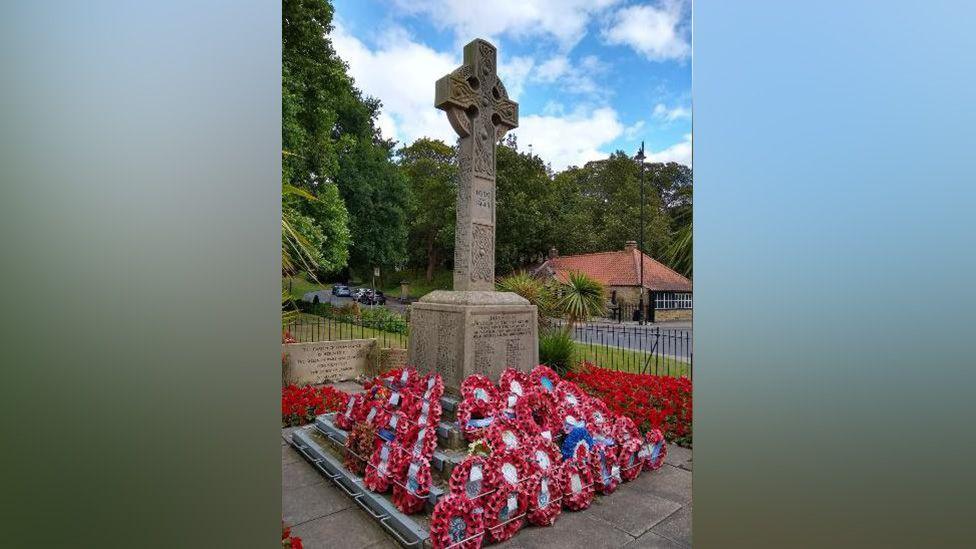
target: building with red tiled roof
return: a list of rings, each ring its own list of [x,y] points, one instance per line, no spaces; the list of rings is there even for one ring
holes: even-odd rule
[[[551,250],[548,259],[532,271],[533,275],[540,278],[552,279],[565,283],[570,272],[580,272],[606,285],[611,301],[611,307],[621,306],[616,310],[635,311],[640,299],[641,275],[641,264],[643,260],[643,285],[646,297],[645,301],[649,308],[647,318],[654,321],[673,320],[690,320],[692,309],[692,282],[687,278],[638,250],[635,241],[628,241],[622,250],[567,256],[559,256],[555,249]],[[625,320],[629,320],[632,315],[627,312]]]

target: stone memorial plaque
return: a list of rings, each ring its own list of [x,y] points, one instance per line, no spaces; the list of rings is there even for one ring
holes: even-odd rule
[[[284,376],[284,382],[299,385],[320,384],[353,379],[368,372],[371,354],[376,344],[374,339],[362,340],[326,341],[321,342],[282,344],[282,350],[286,357]]]

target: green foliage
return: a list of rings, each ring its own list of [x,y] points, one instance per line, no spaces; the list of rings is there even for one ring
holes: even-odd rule
[[[576,362],[576,345],[568,331],[554,329],[541,332],[539,338],[539,356],[540,362],[547,365],[562,376],[574,367]]]
[[[557,301],[557,308],[568,322],[567,328],[578,322],[585,321],[591,317],[598,316],[603,316],[606,305],[606,289],[602,284],[582,273],[576,272],[569,272],[567,283],[561,285],[559,289],[560,296]]]
[[[672,243],[667,251],[667,259],[671,267],[680,273],[690,278],[693,273],[693,235],[691,186],[687,186],[677,190],[676,195],[682,201],[674,208],[673,219],[673,225],[674,231]]]
[[[410,191],[407,206],[409,221],[409,260],[412,265],[425,269],[425,281],[431,282],[435,272],[453,253],[456,214],[455,204],[457,171],[455,149],[438,140],[423,138],[398,151],[399,165],[408,182]]]
[[[394,333],[406,334],[408,330],[408,325],[405,317],[385,307],[379,306],[370,308],[368,307],[362,309],[361,314],[361,325],[375,328]]]
[[[500,279],[496,283],[496,289],[500,291],[516,293],[537,307],[540,327],[548,326],[548,319],[556,315],[555,300],[551,288],[539,280],[524,272],[519,272]]]
[[[380,105],[375,99],[363,97],[348,75],[347,67],[337,55],[329,38],[333,13],[331,3],[325,0],[284,0],[282,4],[282,145],[286,153],[283,159],[282,176],[285,183],[306,190],[321,200],[300,205],[300,213],[319,223],[324,236],[321,256],[326,260],[321,271],[326,272],[345,266],[346,262],[364,267],[397,265],[404,261],[406,245],[406,180],[391,160],[393,144],[380,139],[375,121]],[[343,218],[336,195],[340,198],[347,215]]]

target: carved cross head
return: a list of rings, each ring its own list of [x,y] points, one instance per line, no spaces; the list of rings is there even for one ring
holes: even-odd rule
[[[436,84],[435,107],[445,111],[453,128],[462,138],[479,131],[487,133],[493,127],[494,140],[500,140],[506,132],[518,126],[518,104],[508,99],[507,92],[497,74],[497,50],[492,44],[480,39],[475,39],[463,48],[463,65],[451,73],[438,80]]]

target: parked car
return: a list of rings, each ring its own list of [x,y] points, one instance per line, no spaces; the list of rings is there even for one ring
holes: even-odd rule
[[[357,299],[360,303],[372,305],[378,304],[381,305],[385,305],[386,299],[382,291],[375,291],[368,289]]]
[[[332,294],[339,297],[349,297],[351,294],[350,288],[348,286],[339,284],[332,287]]]
[[[367,290],[363,288],[354,288],[356,289],[352,289],[349,295],[352,299],[358,301],[361,297]]]

